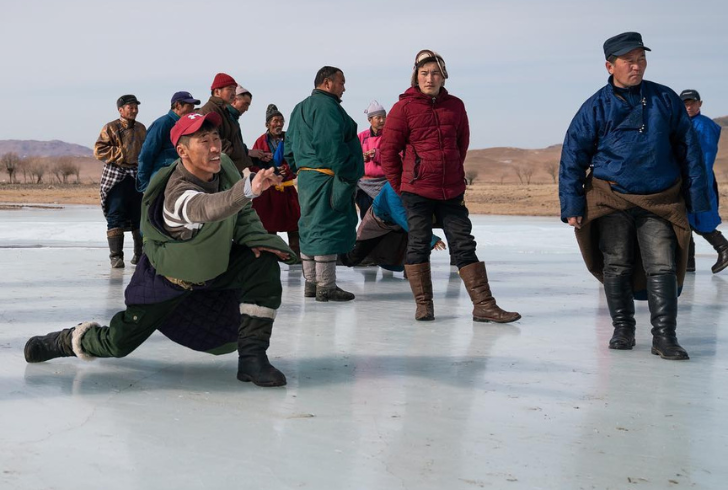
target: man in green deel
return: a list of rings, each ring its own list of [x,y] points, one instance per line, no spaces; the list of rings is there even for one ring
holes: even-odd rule
[[[278,261],[295,262],[296,257],[281,238],[266,233],[250,201],[281,180],[270,168],[243,180],[231,159],[221,152],[222,144],[218,129],[222,121],[219,114],[212,112],[204,115],[194,113],[182,116],[169,133],[180,159],[160,170],[150,183],[142,203],[142,229],[144,240],[144,253],[125,292],[126,310],[115,314],[108,327],[94,322],[81,323],[75,327],[28,339],[24,353],[28,363],[43,362],[54,358],[75,356],[89,361],[96,357],[126,357],[158,330],[175,342],[195,350],[216,354],[239,351],[237,379],[261,386],[281,386],[286,384],[286,376],[270,364],[266,354],[282,292]]]
[[[298,188],[301,216],[299,224],[301,257],[305,282],[304,296],[315,297],[317,301],[349,301],[354,299],[354,295],[338,287],[336,283],[336,255],[349,252],[355,245],[357,218],[354,199],[358,180],[365,174],[362,150],[357,134],[357,125],[341,106],[341,97],[345,90],[345,77],[340,69],[325,65],[317,73],[312,94],[294,108],[286,135],[286,160],[293,171],[298,173]]]

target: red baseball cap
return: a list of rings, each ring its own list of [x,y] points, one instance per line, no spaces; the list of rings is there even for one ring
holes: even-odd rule
[[[205,115],[197,113],[192,113],[182,116],[176,123],[170,132],[171,141],[175,147],[182,136],[192,134],[198,131],[205,121],[209,121],[217,127],[222,124],[221,116],[215,112],[211,112]]]

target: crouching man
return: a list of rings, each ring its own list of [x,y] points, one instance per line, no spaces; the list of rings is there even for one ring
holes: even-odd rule
[[[251,200],[280,181],[272,169],[259,172],[251,179],[242,179],[232,161],[222,152],[218,128],[222,121],[217,113],[191,114],[182,117],[171,130],[170,137],[180,157],[174,164],[159,171],[147,189],[142,206],[142,228],[145,251],[125,292],[127,308],[114,316],[108,327],[91,322],[82,323],[72,328],[32,338],[25,345],[25,359],[30,363],[47,361],[53,358],[75,356],[89,361],[96,357],[123,357],[131,353],[157,329],[172,340],[195,350],[216,354],[238,351],[239,359],[237,379],[261,386],[282,386],[287,383],[284,374],[270,364],[266,354],[276,313],[281,301],[281,290],[279,260],[291,263],[297,259],[282,239],[265,231],[251,205]]]

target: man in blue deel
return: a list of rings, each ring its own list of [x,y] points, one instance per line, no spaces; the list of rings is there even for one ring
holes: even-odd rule
[[[607,84],[583,104],[572,121],[565,138],[560,165],[559,195],[561,204],[561,220],[573,226],[587,268],[603,283],[614,332],[609,342],[609,349],[631,350],[635,344],[634,298],[643,299],[645,291],[650,311],[653,337],[651,352],[665,359],[682,360],[690,358],[676,338],[677,302],[679,290],[685,275],[690,236],[687,212],[701,212],[710,209],[705,168],[697,135],[678,95],[669,88],[643,79],[647,64],[645,47],[638,32],[625,32],[607,40],[603,46],[609,78]]]
[[[718,150],[718,144],[720,137],[721,127],[711,119],[701,114],[702,100],[697,90],[688,89],[681,92],[680,96],[691,119],[694,128],[697,132],[706,168],[710,198],[711,209],[705,212],[688,214],[688,220],[693,231],[704,238],[711,244],[718,254],[718,259],[712,267],[712,273],[717,273],[728,267],[728,241],[716,227],[722,222],[719,213],[719,193],[713,169]],[[695,271],[694,243],[691,237],[688,265],[688,271]]]

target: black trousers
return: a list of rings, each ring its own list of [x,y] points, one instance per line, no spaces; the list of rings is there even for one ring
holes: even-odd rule
[[[402,192],[402,200],[407,213],[409,232],[405,264],[417,264],[429,262],[430,256],[433,225],[436,223],[443,228],[453,258],[458,269],[480,261],[476,254],[476,242],[471,234],[472,226],[467,208],[464,202],[464,194],[449,200],[441,200],[431,199],[407,192]]]
[[[677,239],[670,222],[652,213],[641,208],[636,207],[625,211],[615,212],[597,219],[597,224],[599,228],[599,246],[604,258],[604,276],[612,276],[631,275],[634,269],[636,244],[639,244],[639,249],[644,270],[647,276],[670,274],[676,274],[676,257]]]

